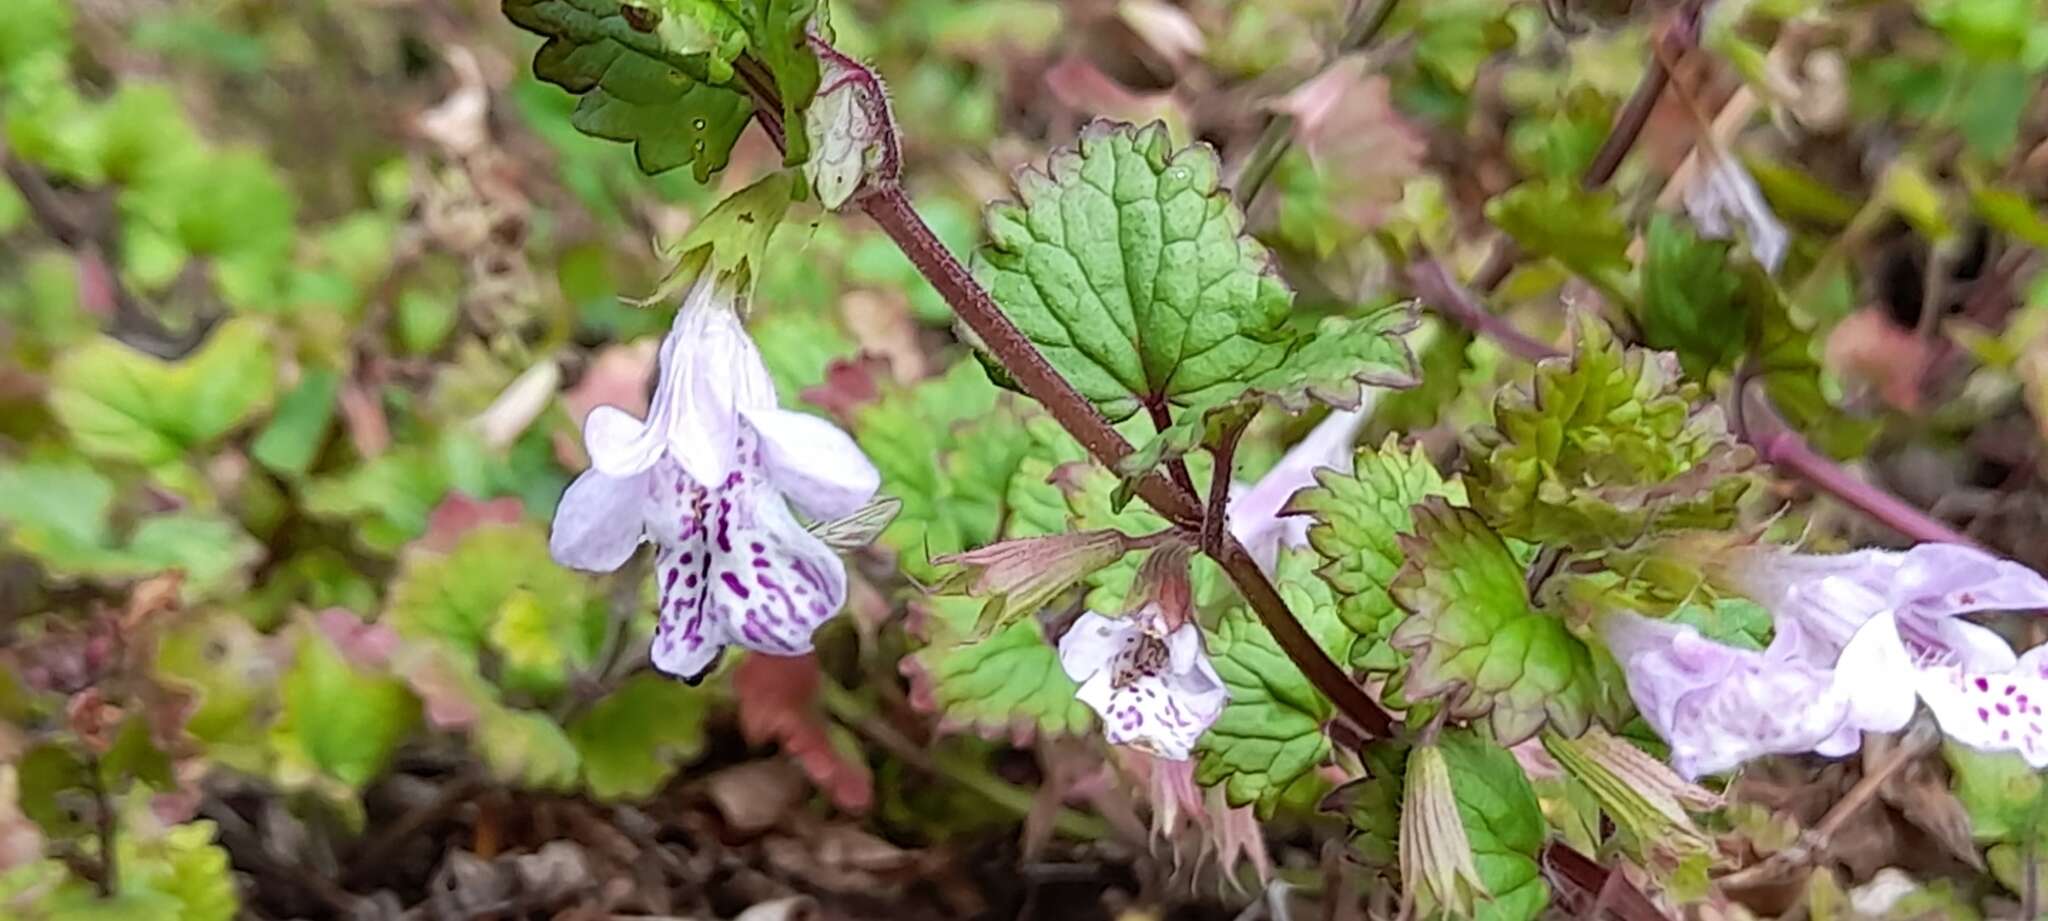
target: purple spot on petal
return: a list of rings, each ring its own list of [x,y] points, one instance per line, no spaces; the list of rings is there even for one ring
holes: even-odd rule
[[[1983,677],[1979,677],[1975,680],[1975,684],[1979,691],[1989,692],[1989,680]]]
[[[738,595],[742,599],[748,599],[751,594],[750,590],[731,572],[720,573],[721,580],[729,590]]]

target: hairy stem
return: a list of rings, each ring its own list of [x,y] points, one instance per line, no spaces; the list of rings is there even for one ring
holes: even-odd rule
[[[1674,60],[1679,53],[1698,43],[1697,3],[1688,6],[1657,40],[1663,44],[1661,51],[1653,48],[1642,79],[1617,115],[1608,135],[1581,176],[1581,188],[1595,190],[1607,184],[1636,145],[1653,111],[1671,82],[1667,56]],[[1497,237],[1480,269],[1474,276],[1470,287],[1481,293],[1491,293],[1504,281],[1520,258],[1519,246],[1504,234]]]
[[[1201,545],[1205,553],[1215,556],[1223,545],[1223,537],[1226,532],[1230,490],[1236,450],[1250,420],[1246,418],[1233,423],[1224,430],[1215,446],[1211,449],[1214,463],[1204,519]]]

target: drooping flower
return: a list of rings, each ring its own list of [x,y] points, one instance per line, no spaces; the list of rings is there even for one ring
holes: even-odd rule
[[[1310,517],[1279,515],[1296,492],[1315,485],[1314,471],[1326,467],[1348,472],[1353,460],[1353,441],[1371,411],[1369,406],[1362,406],[1355,410],[1333,411],[1250,488],[1238,489],[1235,484],[1227,512],[1229,530],[1248,550],[1261,569],[1271,573],[1282,547],[1306,547]]]
[[[1775,635],[1766,650],[1744,650],[1709,640],[1692,627],[1615,612],[1603,618],[1599,629],[1624,670],[1640,712],[1672,747],[1674,767],[1689,777],[1722,772],[1760,755],[1809,751],[1840,757],[1858,749],[1862,731],[1894,732],[1910,721],[1918,701],[1925,701],[1946,734],[1971,747],[2022,752],[2035,766],[2048,766],[2048,742],[2041,708],[2048,705],[2048,654],[2038,649],[2019,659],[1996,633],[1960,618],[1973,612],[2048,608],[2048,580],[2024,567],[1957,544],[1924,544],[1903,552],[1871,550],[1833,556],[1808,556],[1771,548],[1748,548],[1728,554],[1710,573],[1717,582],[1747,594],[1773,613]]]
[[[710,670],[729,643],[776,656],[809,652],[813,631],[840,608],[847,592],[844,566],[833,550],[799,523],[789,506],[822,521],[862,509],[879,487],[879,474],[849,436],[821,418],[780,408],[772,379],[733,308],[733,298],[707,270],[688,294],[661,349],[659,377],[645,421],[612,406],[598,407],[585,421],[584,436],[593,465],[566,490],[555,517],[549,548],[557,562],[580,569],[609,572],[623,564],[643,541],[655,544],[660,606],[653,658],[658,669],[694,682]]]
[[[1081,685],[1076,698],[1094,709],[1103,720],[1106,739],[1112,743],[1130,745],[1164,759],[1183,761],[1190,757],[1194,743],[1219,715],[1230,695],[1202,649],[1201,628],[1191,620],[1169,630],[1157,604],[1148,604],[1135,613],[1116,619],[1090,611],[1083,614],[1059,641],[1059,656],[1065,672]]]

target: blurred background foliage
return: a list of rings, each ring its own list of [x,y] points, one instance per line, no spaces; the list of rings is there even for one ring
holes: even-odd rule
[[[644,573],[592,579],[554,567],[544,533],[558,493],[582,464],[578,424],[600,402],[641,406],[663,313],[621,299],[654,290],[673,240],[723,192],[780,164],[757,131],[713,184],[637,170],[631,150],[577,132],[573,98],[529,73],[534,39],[477,0],[8,0],[0,4],[0,916],[66,918],[478,917],[581,906],[652,914],[726,913],[788,894],[832,895],[850,913],[952,917],[1063,899],[1094,913],[1103,887],[1220,912],[1214,892],[1164,886],[1178,863],[1135,824],[1129,795],[1104,789],[1075,813],[1062,797],[1102,757],[1069,685],[1030,621],[966,645],[973,604],[924,598],[930,555],[1115,518],[1108,483],[1047,484],[1081,453],[1040,416],[998,391],[954,338],[949,310],[869,223],[799,210],[774,238],[755,295],[752,325],[784,396],[846,424],[907,506],[881,545],[859,558],[849,613],[822,638],[821,668],[746,661],[694,690],[640,671],[649,623]],[[1430,0],[1397,4],[1374,50],[1346,54],[1356,13],[1335,0],[848,0],[831,7],[838,45],[872,63],[906,129],[906,171],[920,210],[957,252],[977,242],[980,204],[1007,195],[1010,172],[1070,138],[1090,116],[1164,121],[1177,140],[1218,146],[1231,178],[1269,167],[1247,207],[1309,315],[1386,303],[1404,292],[1402,264],[1425,254],[1475,272],[1504,231],[1527,257],[1500,285],[1508,316],[1540,339],[1563,335],[1564,305],[1600,295],[1632,306],[1638,337],[1680,352],[1691,374],[1725,381],[1742,344],[1730,331],[1772,324],[1769,386],[1816,444],[2040,567],[2042,421],[2048,408],[2048,18],[2037,0],[1719,0],[1699,20],[1693,42],[1664,42],[1678,4],[1626,0]],[[1712,132],[1789,229],[1780,308],[1766,318],[1689,224],[1649,222],[1701,133]],[[1441,460],[1518,369],[1492,344],[1432,321],[1412,338],[1427,370],[1423,386],[1380,402],[1367,436],[1412,435]],[[1311,880],[1322,841],[1332,840],[1315,777],[1289,790],[1271,834],[1287,871]],[[1581,183],[1656,54],[1672,85],[1610,183]],[[1990,825],[2003,855],[1974,894],[2011,898],[2031,852],[2030,823]],[[1884,536],[1824,503],[1799,515],[1824,544]],[[1261,428],[1242,454],[1252,475],[1313,418]],[[1964,795],[1985,833],[1987,818],[2019,814],[2028,797]]]

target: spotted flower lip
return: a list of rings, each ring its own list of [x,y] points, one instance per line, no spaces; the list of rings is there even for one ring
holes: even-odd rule
[[[790,506],[819,521],[841,517],[860,509],[879,489],[879,473],[849,436],[821,418],[780,408],[773,381],[714,272],[705,272],[686,297],[660,350],[660,372],[646,420],[603,405],[589,414],[583,434],[593,465],[570,485],[558,506],[550,539],[551,554],[561,564],[591,571],[615,571],[644,543],[655,544],[660,607],[652,658],[658,669],[692,682],[702,679],[729,644],[777,656],[809,652],[814,630],[842,606],[847,591],[844,565],[828,546],[799,523]]]
[[[1217,719],[1230,695],[1202,649],[1201,629],[1190,620],[1169,631],[1156,605],[1149,605],[1126,617],[1112,618],[1086,611],[1059,641],[1059,659],[1068,676],[1081,684],[1076,698],[1093,709],[1103,718],[1106,739],[1113,744],[1129,745],[1163,759],[1182,761],[1190,759],[1195,741]]]
[[[1870,550],[1831,556],[1795,554],[1778,548],[1748,548],[1732,553],[1711,572],[1717,583],[1746,593],[1773,614],[1774,638],[1764,651],[1744,650],[1709,640],[1690,627],[1613,612],[1599,626],[1645,718],[1672,746],[1674,768],[1690,777],[1724,771],[1764,754],[1812,751],[1835,757],[1857,751],[1862,733],[1901,730],[1923,701],[1948,736],[1974,748],[2021,752],[2034,767],[2048,766],[2048,646],[2018,657],[1997,633],[1961,618],[1973,612],[2048,609],[2048,581],[2025,567],[1958,544],[1923,544],[1904,551]]]

